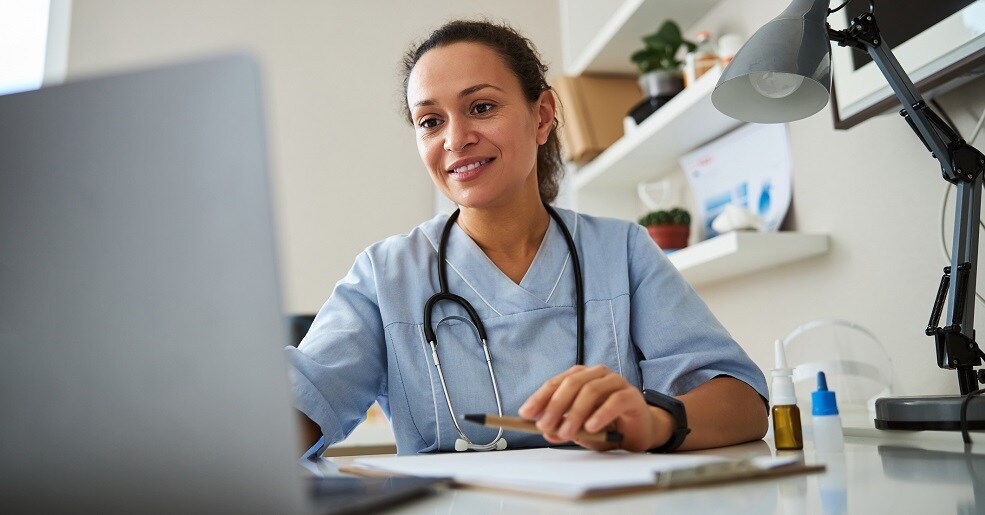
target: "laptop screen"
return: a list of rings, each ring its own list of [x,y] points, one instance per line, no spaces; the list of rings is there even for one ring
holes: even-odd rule
[[[283,348],[289,341],[280,299],[259,77],[256,65],[247,57],[233,56],[91,79],[0,98],[0,292],[0,488],[4,506],[29,506],[33,511],[196,512],[292,513],[306,509],[296,459],[296,437]]]

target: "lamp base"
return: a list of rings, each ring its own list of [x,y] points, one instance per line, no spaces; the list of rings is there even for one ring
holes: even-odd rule
[[[876,429],[909,430],[917,431],[924,430],[951,431],[961,431],[960,410],[965,396],[952,395],[948,396],[923,396],[880,398],[875,401],[876,417],[874,421]],[[972,430],[985,430],[985,398],[976,395],[969,403],[967,414],[968,428]]]

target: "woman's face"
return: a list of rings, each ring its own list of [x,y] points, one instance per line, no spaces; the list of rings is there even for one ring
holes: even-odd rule
[[[407,98],[420,155],[434,182],[449,199],[464,207],[478,208],[502,206],[531,193],[539,199],[537,191],[536,164],[538,146],[546,142],[552,128],[555,112],[553,95],[548,91],[532,104],[526,100],[518,80],[495,51],[484,45],[473,43],[456,43],[430,50],[420,58],[409,76]]]

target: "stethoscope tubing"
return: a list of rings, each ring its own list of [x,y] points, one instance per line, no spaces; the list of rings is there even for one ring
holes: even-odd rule
[[[488,444],[474,444],[463,431],[457,421],[440,364],[437,351],[437,338],[432,325],[432,312],[435,305],[442,301],[452,302],[462,307],[467,313],[480,338],[494,392],[498,414],[502,416],[502,404],[487,342],[487,334],[481,320],[473,306],[463,297],[450,293],[447,282],[446,259],[446,251],[450,232],[461,211],[457,209],[449,217],[442,231],[438,252],[439,266],[439,290],[426,301],[424,317],[424,333],[432,351],[432,356],[454,426],[466,447],[478,450],[490,450],[505,447],[505,441],[499,446],[504,429],[499,429],[497,436]],[[584,364],[584,330],[585,326],[584,299],[584,287],[581,266],[574,240],[560,216],[551,206],[544,204],[549,214],[556,222],[563,234],[570,253],[576,286],[577,347],[576,352],[576,364]]]

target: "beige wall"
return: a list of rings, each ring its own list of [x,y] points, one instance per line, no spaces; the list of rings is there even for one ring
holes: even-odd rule
[[[939,248],[939,212],[945,186],[938,165],[901,118],[894,114],[877,117],[847,131],[834,131],[829,108],[811,117],[789,124],[793,170],[793,202],[788,224],[792,230],[830,234],[831,251],[821,257],[699,289],[701,296],[763,369],[771,368],[773,339],[781,338],[803,322],[821,318],[840,318],[853,321],[873,331],[881,340],[895,366],[896,389],[903,394],[957,393],[956,373],[937,369],[933,339],[923,335],[945,261]],[[708,29],[716,33],[735,32],[747,36],[786,7],[788,0],[757,0],[754,13],[748,1],[724,0],[690,31]],[[976,119],[985,107],[985,90],[980,79],[938,99],[968,137]],[[980,304],[977,315],[979,328],[985,320]],[[985,148],[985,137],[979,137],[977,147]],[[985,291],[985,281],[980,276],[979,291]]]
[[[68,68],[68,78],[231,50],[245,50],[257,57],[265,74],[268,109],[268,126],[280,238],[286,309],[290,312],[312,312],[318,309],[363,247],[392,234],[404,233],[432,215],[434,190],[416,153],[413,131],[399,115],[398,63],[406,49],[442,22],[459,17],[486,17],[511,23],[535,41],[548,62],[561,64],[557,0],[477,2],[446,0],[401,1],[257,0],[75,0],[72,10]]]

